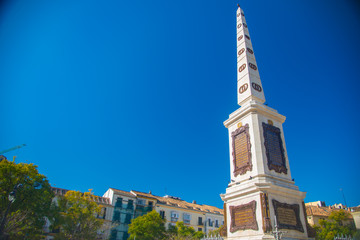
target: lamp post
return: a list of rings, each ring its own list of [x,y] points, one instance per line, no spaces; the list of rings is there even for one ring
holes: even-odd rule
[[[283,234],[287,232],[283,231],[279,231],[278,228],[277,219],[275,215],[275,224],[274,228],[275,226],[275,231],[272,232],[272,233],[274,236],[276,240],[281,240]]]

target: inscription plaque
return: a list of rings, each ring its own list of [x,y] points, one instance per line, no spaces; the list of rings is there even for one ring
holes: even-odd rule
[[[256,219],[256,202],[255,200],[245,204],[237,206],[229,206],[231,219],[230,232],[235,232],[239,230],[245,230],[247,229],[258,230],[258,225]]]
[[[232,131],[231,137],[232,135],[232,147],[233,151],[232,152],[233,160],[234,172],[233,172],[235,177],[240,174],[241,175],[245,174],[248,171],[252,171],[251,150],[251,146],[249,132],[249,126],[250,125],[246,124],[233,132]]]
[[[287,170],[286,166],[285,159],[283,144],[282,142],[280,129],[276,127],[269,124],[263,123],[262,122],[263,128],[263,132],[265,141],[264,143],[266,151],[267,161],[269,170],[274,170],[275,172],[287,174]]]
[[[273,199],[272,201],[274,208],[275,213],[278,222],[279,228],[296,230],[302,232],[304,232],[304,230],[300,220],[300,214],[299,216],[300,210],[300,205],[298,204],[292,204],[282,203]]]

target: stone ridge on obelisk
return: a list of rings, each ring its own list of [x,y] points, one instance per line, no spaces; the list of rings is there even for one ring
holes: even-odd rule
[[[230,177],[231,181],[227,188],[226,193],[221,195],[224,205],[225,226],[221,231],[223,236],[228,240],[243,239],[274,239],[272,232],[276,216],[279,229],[286,231],[282,239],[308,239],[306,215],[304,204],[305,192],[300,192],[292,179],[282,126],[286,118],[275,110],[263,104],[265,99],[256,61],[244,13],[239,6],[237,10],[237,33],[238,77],[237,81],[238,103],[241,107],[231,114],[224,124],[229,133],[230,159]]]
[[[255,57],[248,28],[243,11],[239,7],[237,11],[237,52],[238,86],[238,104],[242,106],[246,101],[255,100],[261,103],[265,103],[265,98]]]

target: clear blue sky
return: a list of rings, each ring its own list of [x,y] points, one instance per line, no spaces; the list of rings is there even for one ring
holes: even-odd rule
[[[83,191],[92,188],[97,195],[101,195],[110,187],[126,190],[150,191],[161,196],[166,194],[221,207],[220,193],[224,193],[230,177],[228,135],[223,123],[238,107],[236,92],[236,10],[238,1],[201,0],[197,1],[118,1],[11,0],[0,4],[0,88],[1,92],[0,151],[24,143],[26,147],[6,154],[9,159],[16,154],[18,162],[32,162],[39,166],[39,171],[47,176],[51,184],[57,187]],[[288,118],[283,126],[292,174],[300,190],[308,192],[305,201],[323,200],[328,204],[344,202],[339,188],[343,188],[348,206],[360,205],[359,177],[360,171],[359,83],[360,79],[360,9],[356,1],[344,0],[271,0],[239,1],[245,13],[268,105]]]

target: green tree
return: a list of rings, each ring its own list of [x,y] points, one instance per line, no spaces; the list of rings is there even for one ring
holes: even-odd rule
[[[315,225],[316,237],[317,240],[333,240],[335,236],[343,234],[344,235],[351,235],[355,234],[355,229],[353,225],[353,224],[344,225],[343,222],[351,217],[350,213],[349,213],[342,209],[335,211],[333,211],[329,216],[329,220],[325,220],[323,219],[319,220],[319,225]]]
[[[101,231],[104,221],[96,216],[100,214],[102,207],[96,203],[97,197],[92,194],[91,191],[83,193],[76,191],[68,191],[63,197],[59,197],[58,204],[59,214],[56,219],[55,228],[60,228],[60,232],[54,239],[79,240],[87,240],[98,239],[98,235]]]
[[[36,165],[32,164],[20,163],[16,164],[15,161],[8,161],[4,156],[0,156],[0,239],[40,239],[42,234],[42,228],[45,223],[45,217],[52,218],[51,205],[54,194],[51,190],[51,186],[45,176],[39,173]]]
[[[130,235],[129,239],[144,240],[159,240],[166,239],[165,236],[166,231],[165,230],[164,223],[165,225],[165,220],[161,218],[160,214],[154,210],[144,215],[136,218],[132,220],[131,224],[129,224],[129,228],[128,231]]]
[[[170,227],[169,228],[167,232],[167,239],[172,240],[196,240],[200,239],[204,236],[203,232],[197,231],[192,227],[190,227],[186,225],[182,222],[178,222],[177,221],[176,226]]]

